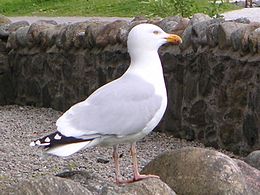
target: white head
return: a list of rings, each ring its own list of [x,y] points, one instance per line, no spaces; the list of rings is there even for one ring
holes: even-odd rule
[[[178,35],[170,34],[169,34],[165,32],[159,27],[155,25],[151,24],[143,23],[145,24],[139,24],[132,28],[128,35],[128,37],[127,44],[129,53],[133,52],[137,50],[153,51],[157,51],[161,45],[162,45],[168,42],[168,43],[179,44],[183,41],[181,39]]]

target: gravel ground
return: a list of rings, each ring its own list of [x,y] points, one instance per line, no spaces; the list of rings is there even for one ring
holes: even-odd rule
[[[3,190],[5,185],[13,185],[21,180],[48,174],[52,175],[66,171],[73,170],[85,170],[103,177],[110,181],[114,181],[114,167],[112,157],[112,148],[103,148],[99,147],[84,150],[66,158],[62,158],[54,156],[46,156],[41,149],[36,148],[32,148],[28,145],[31,141],[55,130],[55,122],[62,113],[49,108],[43,108],[25,107],[14,105],[9,105],[0,107],[0,165],[0,191]],[[148,136],[137,144],[138,157],[141,168],[156,156],[165,151],[190,146],[203,147],[203,145],[195,142],[189,142],[182,140],[160,133],[153,132]],[[122,176],[129,177],[132,173],[131,168],[131,160],[129,156],[129,145],[124,145],[120,147]]]

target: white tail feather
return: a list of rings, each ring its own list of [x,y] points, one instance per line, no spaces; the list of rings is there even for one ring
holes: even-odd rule
[[[81,142],[68,144],[54,147],[53,148],[49,148],[46,152],[46,153],[58,156],[63,156],[63,157],[71,155],[84,148],[88,146],[92,141],[84,141],[86,142]]]

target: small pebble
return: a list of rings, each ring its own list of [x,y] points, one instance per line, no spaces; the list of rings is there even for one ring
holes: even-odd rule
[[[105,164],[109,163],[109,160],[101,158],[97,158],[97,163],[100,163]]]

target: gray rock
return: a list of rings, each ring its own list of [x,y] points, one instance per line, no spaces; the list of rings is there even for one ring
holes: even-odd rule
[[[44,30],[49,28],[53,28],[55,25],[56,24],[49,23],[45,21],[39,21],[41,22],[31,24],[28,30],[27,37],[29,42],[33,44],[33,46],[38,46],[40,42],[40,39],[39,34]]]
[[[4,53],[8,51],[6,47],[6,41],[2,39],[0,39],[0,52],[1,58],[4,58],[7,57],[2,54],[6,54]],[[2,63],[4,60],[1,60]]]
[[[175,26],[179,23],[175,21],[171,21],[167,20],[168,21],[162,20],[160,23],[160,27],[167,32],[173,32],[172,29],[175,28]]]
[[[242,50],[240,51],[248,53],[249,51],[249,35],[256,29],[260,27],[260,24],[249,24],[240,28],[231,33],[231,37],[230,38],[233,50],[237,51],[238,50]]]
[[[232,47],[234,51],[238,51],[238,50],[242,49],[242,44],[241,39],[243,39],[244,35],[244,33],[245,35],[248,27],[249,26],[244,26],[240,28],[231,33],[231,34],[230,38]]]
[[[199,46],[203,46],[201,47],[208,45],[208,41],[206,35],[207,29],[209,25],[216,23],[218,24],[224,20],[220,19],[210,19],[212,20],[207,20],[199,22],[197,22],[192,26],[191,41],[193,45],[194,50],[196,51]]]
[[[234,159],[234,160],[240,169],[243,174],[243,176],[247,185],[247,189],[249,193],[247,194],[254,195],[259,195],[260,189],[260,172],[259,170],[252,167],[243,161],[236,159]]]
[[[186,28],[188,27],[189,23],[189,19],[185,18],[181,18],[179,22],[174,25],[175,24],[173,23],[177,21],[172,21],[173,22],[170,21],[162,22],[165,20],[163,20],[159,23],[157,24],[160,26],[167,32],[169,33],[173,33],[178,35],[182,37],[183,34]],[[160,23],[165,23],[163,24]],[[168,23],[169,22],[169,25]]]
[[[220,130],[219,134],[222,141],[226,146],[232,150],[233,145],[238,143],[241,142],[241,137],[238,136],[236,130],[235,126],[231,123],[224,123],[224,124],[220,126]],[[241,113],[242,113],[241,110],[234,108],[228,113],[223,117],[228,117],[236,119],[237,118],[242,118]]]
[[[9,35],[8,29],[7,25],[0,25],[0,39],[7,39]]]
[[[0,39],[0,84],[0,105],[2,105],[11,104],[11,103],[13,100],[12,96],[14,95],[13,86],[13,84],[11,80],[11,72],[9,64],[7,55],[3,55],[8,52],[8,51],[5,46],[7,44]]]
[[[205,115],[205,113],[207,109],[207,105],[203,100],[199,100],[193,104],[191,108],[189,113],[189,117],[188,120],[189,120],[191,124],[199,126],[204,126],[206,122]]]
[[[257,120],[256,116],[255,116],[251,114],[247,114],[244,118],[243,125],[243,132],[245,139],[245,140],[247,143],[247,144],[252,146],[259,142],[258,140],[259,138],[258,136],[259,126],[257,126]]]
[[[57,35],[55,35],[55,46],[59,49],[63,49],[63,43],[64,37],[63,39],[64,35],[64,34],[66,30],[66,26],[63,27],[59,30]]]
[[[216,47],[218,44],[218,33],[219,23],[213,23],[215,24],[211,24],[207,27],[206,31],[207,43],[209,46],[210,47]]]
[[[16,32],[13,32],[9,34],[6,46],[7,49],[14,49],[18,48],[16,36]]]
[[[64,50],[68,50],[72,48],[73,46],[78,48],[86,44],[85,41],[85,31],[88,27],[90,24],[87,22],[81,22],[72,24],[66,26],[63,33],[62,34],[61,39],[62,43],[62,47]]]
[[[95,41],[97,45],[97,46],[101,47],[105,47],[107,45],[112,45],[119,44],[123,43],[124,40],[122,40],[121,31],[121,29],[125,29],[127,26],[128,24],[129,23],[123,20],[117,20],[117,21],[110,23],[104,26],[104,28],[98,34]]]
[[[29,26],[24,26],[26,27],[22,27],[18,29],[15,33],[15,37],[14,41],[16,41],[16,44],[20,47],[27,47],[25,46],[31,47],[32,45],[32,44],[29,40],[27,35],[29,28]]]
[[[237,164],[229,157],[221,153],[211,150],[199,148],[189,148],[191,147],[167,152],[159,156],[152,161],[143,169],[143,173],[155,174],[160,176],[161,180],[168,184],[177,194],[191,194],[195,195],[210,194],[224,194],[235,195],[239,194],[243,195],[249,193],[245,179]]]
[[[81,171],[72,171],[70,172],[65,172],[58,175],[60,177],[70,179],[76,182],[80,182],[82,186],[83,186],[94,194],[100,194],[104,195],[113,194],[121,194],[130,195],[134,194],[147,195],[155,195],[159,194],[170,195],[175,195],[175,192],[168,186],[159,179],[147,179],[132,183],[119,185],[113,182],[108,182],[100,177],[94,176],[87,172]]]
[[[0,193],[3,195],[27,195],[31,194],[36,195],[41,195],[45,194],[52,195],[62,194],[75,195],[90,195],[94,194],[92,193],[88,190],[80,185],[80,184],[75,182],[71,180],[61,178],[52,176],[44,176],[46,177],[41,177],[37,179],[33,179],[19,183],[17,186],[13,186],[7,189],[3,192]]]
[[[190,20],[190,25],[193,25],[199,22],[211,20],[212,18],[209,16],[205,14],[201,13],[197,13],[195,14],[194,14]]]
[[[251,31],[251,34],[249,36],[249,46],[250,52],[255,53],[260,53],[260,28],[255,29],[252,33]]]
[[[44,29],[42,29],[39,33],[38,37],[39,41],[39,46],[43,49],[51,48],[51,47],[55,45],[56,41],[57,38],[60,33],[65,26],[63,25],[54,25],[54,26]],[[81,44],[84,42],[82,41],[79,43]]]
[[[82,171],[66,171],[68,172],[63,172],[56,175],[57,176],[66,179],[71,180],[75,182],[79,183],[85,188],[91,191],[92,192],[97,192],[105,185],[111,186],[115,185],[111,181],[110,183],[104,180],[100,177],[89,173],[90,172]]]
[[[164,183],[158,179],[148,179],[132,183],[126,184],[118,185],[113,182],[109,182],[99,177],[93,176],[87,172],[75,171],[73,172],[67,172],[59,174],[59,177],[51,176],[40,177],[40,178],[27,181],[20,182],[18,185],[7,188],[2,194],[5,195],[9,195],[13,194],[18,195],[25,195],[29,194],[38,195],[46,194],[51,195],[61,194],[76,195],[90,195],[94,194],[105,195],[131,195],[135,194],[142,195],[156,195],[160,194],[167,195],[175,195],[175,192],[168,186]]]
[[[183,18],[180,16],[171,16],[173,17],[168,17],[162,20],[158,23],[158,27],[159,26],[164,30],[169,33],[174,33],[180,35],[182,35],[183,32],[187,27],[189,23],[189,19],[185,18]]]
[[[132,21],[133,22],[137,22],[135,21],[139,22],[140,21],[144,23],[148,22],[149,18],[144,16],[135,16]]]
[[[248,18],[242,17],[241,18],[235,19],[234,22],[242,23],[247,24],[251,23],[250,22],[250,20]]]
[[[109,23],[105,22],[94,22],[87,26],[87,27],[85,31],[86,41],[86,48],[94,48],[92,47],[96,46],[96,39],[98,35],[102,30],[105,27],[103,26]]]
[[[0,25],[5,24],[10,24],[11,22],[11,20],[3,15],[0,14]]]
[[[54,20],[37,20],[37,21],[32,24],[35,24],[40,25],[40,26],[44,25],[48,25],[46,26],[51,25],[57,25],[58,23]]]
[[[10,23],[12,24],[1,25],[0,28],[0,38],[3,39],[8,39],[9,35],[12,33],[14,33],[15,35],[15,33],[19,28],[23,28],[29,26],[29,23],[25,21],[19,21],[21,22]],[[14,45],[17,43],[11,43]]]
[[[218,29],[218,38],[219,48],[221,49],[225,49],[230,47],[231,45],[231,34],[239,28],[246,27],[247,25],[247,24],[232,22],[225,22],[219,25],[221,26]]]
[[[117,195],[131,195],[135,194],[142,195],[168,195],[176,195],[176,194],[169,186],[158,179],[146,179],[141,181],[140,181],[126,185],[121,187],[116,185],[110,186],[109,185],[103,186],[100,192],[101,195],[112,195],[110,194]]]
[[[15,22],[8,25],[8,32],[14,32],[18,29],[22,27],[30,26],[28,25],[30,24],[26,21],[17,21],[19,22]]]
[[[182,35],[182,39],[183,41],[181,45],[180,46],[180,47],[182,51],[187,50],[190,46],[191,48],[192,43],[191,41],[192,27],[190,24],[184,31]]]
[[[159,194],[168,195],[175,195],[175,192],[168,186],[159,179],[147,179],[132,183],[119,185],[113,182],[108,182],[105,180],[97,176],[94,176],[87,172],[81,171],[74,171],[70,172],[65,172],[57,175],[60,177],[70,179],[76,182],[80,182],[82,186],[83,186],[94,194],[107,195],[113,194],[115,195],[119,194],[126,195],[138,194],[143,195],[155,195]]]
[[[254,167],[259,170],[260,170],[260,150],[257,150],[252,152],[245,158],[245,162],[252,166],[253,167]]]

